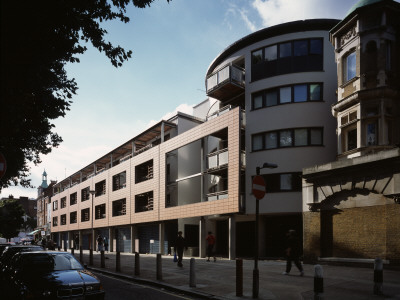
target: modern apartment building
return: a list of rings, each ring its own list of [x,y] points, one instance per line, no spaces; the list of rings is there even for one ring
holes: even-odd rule
[[[303,169],[304,249],[304,259],[312,261],[319,257],[327,260],[337,258],[370,258],[380,257],[391,263],[400,264],[400,87],[400,3],[390,0],[360,1],[351,8],[345,18],[330,31],[330,40],[335,49],[338,85],[337,89],[338,99],[332,107],[332,114],[337,120],[338,155],[337,160],[325,164]]]
[[[215,232],[217,238],[216,253],[229,258],[252,256],[254,252],[255,234],[255,199],[251,192],[251,181],[256,169],[266,162],[277,164],[279,168],[261,171],[267,184],[267,195],[260,203],[260,256],[282,256],[285,233],[288,229],[295,229],[302,235],[302,205],[301,172],[304,167],[329,162],[336,157],[336,124],[330,113],[331,107],[336,101],[336,68],[333,49],[328,32],[340,21],[327,19],[315,19],[288,23],[266,28],[244,37],[228,47],[211,63],[206,75],[206,88],[209,99],[194,107],[194,116],[178,113],[174,118],[162,121],[89,164],[55,185],[52,200],[52,237],[64,247],[72,247],[74,238],[79,235],[80,244],[86,249],[93,247],[97,235],[107,236],[111,242],[111,250],[147,253],[169,253],[179,229],[187,240],[189,255],[204,256],[206,231]]]

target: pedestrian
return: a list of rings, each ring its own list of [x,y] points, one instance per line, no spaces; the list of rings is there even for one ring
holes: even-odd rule
[[[41,241],[41,244],[44,249],[46,249],[47,242],[45,238],[43,237]]]
[[[292,260],[300,272],[300,276],[303,276],[304,274],[303,268],[300,261],[300,245],[299,240],[297,237],[295,230],[289,230],[286,236],[287,236],[286,243],[286,271],[282,273],[284,274],[282,275],[287,275],[290,273],[292,265]]]
[[[183,252],[185,247],[187,250],[185,238],[182,235],[182,231],[179,231],[178,234],[177,238],[175,242],[175,253],[177,253],[178,259],[178,264],[177,262],[178,267],[183,267],[182,261],[183,259]]]
[[[209,231],[208,234],[207,238],[206,236],[207,246],[207,254],[208,258],[207,261],[210,261],[210,257],[213,256],[214,258],[214,262],[216,262],[216,258],[214,250],[214,246],[216,242],[215,236],[213,235],[211,231]]]
[[[103,239],[104,243],[104,249],[108,254],[108,246],[109,246],[107,237],[105,235]]]
[[[100,252],[104,250],[103,247],[103,239],[100,234],[99,236],[98,234],[97,241],[97,252],[99,252],[100,250]]]

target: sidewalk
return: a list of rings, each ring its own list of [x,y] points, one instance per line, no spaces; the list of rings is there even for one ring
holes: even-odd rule
[[[162,280],[157,280],[156,263],[156,255],[148,254],[140,254],[140,276],[134,276],[135,255],[130,253],[121,253],[120,257],[121,265],[121,271],[116,273],[116,253],[106,253],[105,268],[101,268],[100,253],[93,252],[93,266],[89,266],[89,250],[83,250],[83,263],[88,265],[88,268],[94,271],[109,273],[140,283],[159,286],[171,290],[180,291],[196,297],[208,299],[252,299],[252,284],[254,260],[243,260],[243,297],[236,297],[236,262],[231,260],[217,258],[217,262],[208,262],[204,259],[195,258],[195,279],[196,287],[189,287],[190,258],[184,258],[183,268],[179,268],[171,256],[162,256]],[[364,299],[400,299],[400,271],[384,270],[383,277],[383,296],[373,295],[373,264],[370,268],[323,265],[324,281],[324,288],[323,299]],[[285,269],[285,261],[259,261],[259,299],[314,299],[313,285],[314,281],[314,265],[304,265],[305,276],[301,277],[296,267],[292,267],[292,275],[286,276],[281,274]],[[79,251],[75,251],[75,257],[79,260],[80,256]]]

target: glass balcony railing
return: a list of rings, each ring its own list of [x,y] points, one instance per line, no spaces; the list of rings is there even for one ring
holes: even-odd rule
[[[242,68],[232,65],[228,65],[220,69],[209,76],[206,81],[207,89],[207,94],[212,97],[219,99],[223,99],[231,96],[244,90],[245,84],[245,72]],[[224,90],[219,90],[224,86]],[[225,85],[232,86],[229,88]]]
[[[228,191],[226,190],[224,191],[223,191],[212,193],[207,194],[207,201],[213,201],[220,200],[228,198]]]
[[[208,160],[208,168],[210,169],[219,168],[223,166],[228,164],[229,155],[228,154],[228,149],[226,148],[219,151],[214,152],[209,154],[208,157],[207,162]]]

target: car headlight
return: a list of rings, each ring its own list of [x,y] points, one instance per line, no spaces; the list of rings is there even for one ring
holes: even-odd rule
[[[43,291],[42,294],[44,297],[47,297],[51,295],[51,291]]]
[[[102,290],[103,290],[103,288],[101,284],[90,284],[92,285],[87,285],[86,287],[86,291],[89,292],[97,291]]]

